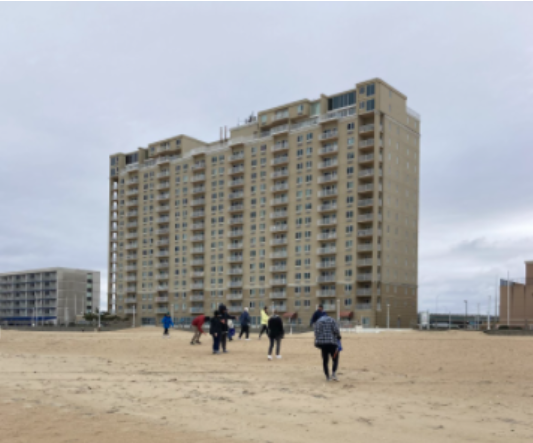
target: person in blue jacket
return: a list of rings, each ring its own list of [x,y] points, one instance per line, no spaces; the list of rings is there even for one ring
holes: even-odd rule
[[[173,320],[172,319],[168,313],[166,314],[165,314],[161,321],[163,325],[164,329],[164,333],[163,335],[168,337],[169,335],[169,331],[168,333],[169,328],[174,326]]]
[[[251,320],[248,307],[245,307],[243,312],[240,317],[240,321],[241,329],[239,337],[239,341],[242,338],[243,334],[246,334],[246,340],[250,340],[249,337],[249,328],[251,321]]]

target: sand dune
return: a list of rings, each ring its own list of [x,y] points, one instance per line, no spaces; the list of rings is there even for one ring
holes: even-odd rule
[[[338,383],[325,383],[318,351],[314,348],[311,334],[289,336],[282,343],[282,360],[266,361],[267,340],[231,341],[227,355],[211,356],[208,337],[202,346],[189,346],[189,332],[173,331],[170,339],[162,339],[160,329],[136,329],[109,333],[71,333],[2,331],[0,343],[0,442],[17,443],[39,441],[46,443],[103,442],[144,442],[165,439],[182,442],[326,442],[351,442],[359,440],[377,442],[518,442],[533,441],[533,340],[525,337],[487,337],[481,334],[460,332],[426,333],[413,332],[354,335],[344,337]]]

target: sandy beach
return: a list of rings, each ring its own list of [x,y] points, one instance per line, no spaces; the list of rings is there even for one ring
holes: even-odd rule
[[[209,336],[204,337],[202,346],[190,346],[190,332],[172,330],[170,339],[162,339],[160,328],[103,333],[29,332],[2,331],[0,342],[0,443],[146,442],[151,441],[206,442],[351,442],[359,440],[377,442],[533,442],[533,339],[525,337],[489,337],[473,332],[415,332],[344,335],[338,383],[324,381],[318,349],[314,349],[312,334],[290,335],[282,343],[282,360],[267,361],[267,340],[239,341],[229,343],[229,354],[211,356]]]

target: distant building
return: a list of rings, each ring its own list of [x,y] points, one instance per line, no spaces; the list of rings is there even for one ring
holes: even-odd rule
[[[6,273],[0,273],[0,324],[64,324],[74,321],[76,316],[95,311],[99,307],[100,299],[100,273],[95,271],[57,267]]]
[[[526,274],[525,278],[520,279],[508,280],[500,279],[500,325],[522,326],[529,327],[533,326],[533,261],[525,261]]]

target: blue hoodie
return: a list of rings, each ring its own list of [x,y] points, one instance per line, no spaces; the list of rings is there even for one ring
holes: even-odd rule
[[[240,317],[240,322],[241,326],[249,326],[250,324],[250,317],[249,313],[245,311],[245,312],[242,313]]]
[[[326,315],[326,313],[322,311],[316,310],[312,317],[310,322],[310,326],[313,326],[314,323],[319,320],[322,316]]]
[[[164,316],[161,321],[163,325],[163,327],[167,329],[174,325],[172,318],[169,316]]]

